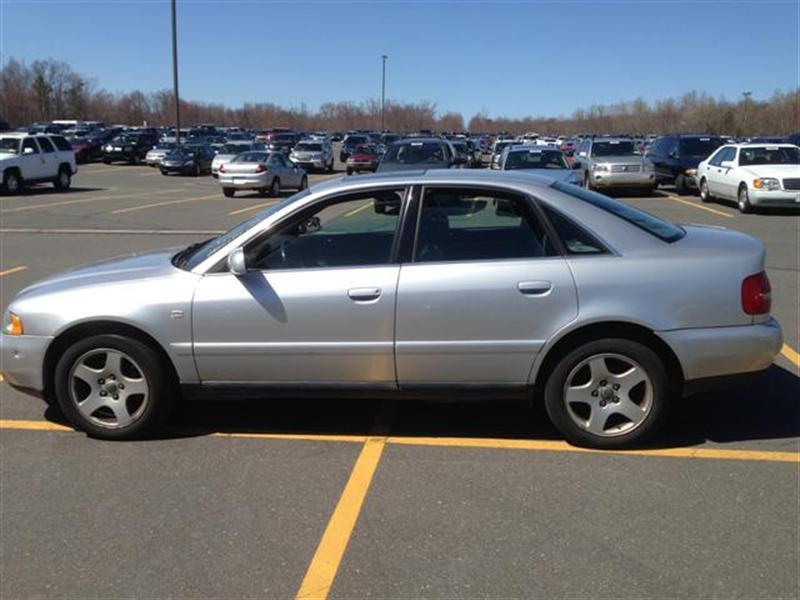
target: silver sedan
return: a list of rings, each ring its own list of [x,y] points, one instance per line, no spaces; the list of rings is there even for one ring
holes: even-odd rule
[[[251,151],[240,154],[228,163],[221,165],[218,171],[218,180],[226,197],[234,197],[236,190],[257,190],[263,194],[275,197],[279,196],[283,188],[302,190],[308,187],[308,180],[306,172],[301,168],[293,164],[280,152]]]
[[[188,247],[118,258],[51,277],[20,292],[6,309],[1,340],[4,376],[12,386],[55,398],[74,426],[101,438],[128,438],[148,434],[166,417],[179,389],[188,399],[234,393],[264,397],[368,394],[375,397],[508,397],[543,403],[555,426],[573,443],[608,448],[638,444],[655,431],[675,397],[755,375],[768,368],[783,343],[780,325],[770,317],[770,291],[763,244],[744,234],[716,227],[678,226],[591,191],[547,178],[512,172],[445,170],[347,178],[321,184],[272,206],[220,236]]]

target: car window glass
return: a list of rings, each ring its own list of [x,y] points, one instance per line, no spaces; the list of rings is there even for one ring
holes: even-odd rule
[[[558,211],[542,203],[542,207],[547,217],[563,244],[568,254],[576,255],[597,254],[602,254],[607,252],[603,245],[594,238],[594,237]]]
[[[37,141],[43,153],[51,153],[55,151],[54,147],[50,140],[44,137],[36,137]]]
[[[263,270],[379,265],[388,263],[391,258],[391,252],[397,227],[404,190],[400,189],[390,189],[351,196],[324,205],[317,210],[305,211],[277,229],[253,241],[245,247],[245,255],[248,268]]]
[[[727,150],[727,146],[717,151],[712,157],[709,161],[709,165],[715,166],[719,166],[723,158],[723,157]]]
[[[530,206],[525,198],[497,191],[436,188],[429,188],[425,192],[421,208],[414,261],[421,262],[507,259],[512,258],[531,258],[552,255],[553,251],[541,225],[533,214]]]
[[[40,153],[36,145],[33,138],[24,138],[22,145],[22,150],[23,154],[25,153],[27,148],[31,148],[34,154]]]

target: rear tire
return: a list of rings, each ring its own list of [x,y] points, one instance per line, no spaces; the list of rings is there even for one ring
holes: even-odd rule
[[[619,338],[607,338],[586,343],[569,352],[560,360],[547,379],[544,394],[547,413],[554,424],[571,444],[606,449],[629,447],[640,444],[655,433],[662,422],[668,398],[668,387],[666,369],[660,357],[650,348],[638,342]]]
[[[235,189],[233,188],[223,188],[222,190],[225,197],[231,198],[234,197],[235,193]]]
[[[66,166],[61,166],[58,173],[57,177],[53,182],[55,189],[60,192],[64,192],[68,191],[71,186],[71,179],[72,175],[69,168]]]
[[[177,394],[174,379],[155,350],[141,341],[121,335],[96,335],[78,341],[65,351],[56,365],[54,384],[56,398],[60,407],[72,424],[92,437],[111,440],[138,438],[155,430],[166,418]]]
[[[346,174],[349,176],[353,174],[354,170],[352,168],[348,167],[346,170]]]

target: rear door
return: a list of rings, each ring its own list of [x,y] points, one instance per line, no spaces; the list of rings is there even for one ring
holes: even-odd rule
[[[48,177],[52,178],[57,175],[59,163],[56,148],[48,138],[44,136],[37,136],[36,139],[39,145],[41,153],[40,155],[42,167],[42,173],[41,177]]]
[[[401,268],[398,292],[396,331],[396,360],[398,381],[401,387],[434,386],[525,386],[535,358],[547,338],[577,315],[577,297],[574,282],[566,262],[556,251],[527,197],[492,188],[454,188],[431,186],[423,190],[412,260]]]

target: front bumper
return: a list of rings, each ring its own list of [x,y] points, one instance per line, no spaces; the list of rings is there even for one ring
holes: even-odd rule
[[[685,381],[724,377],[762,371],[769,367],[782,348],[783,338],[781,327],[775,319],[771,318],[766,323],[732,327],[698,328],[657,332],[660,336],[674,351],[683,368]]]
[[[273,175],[266,173],[255,175],[238,175],[220,174],[218,180],[221,186],[225,188],[242,189],[265,189],[269,187],[271,180],[268,181],[268,174],[271,178]]]
[[[377,163],[369,162],[352,162],[348,161],[346,164],[346,168],[355,171],[375,171],[377,168]]]
[[[755,206],[768,207],[800,207],[800,191],[789,191],[777,190],[773,191],[752,189],[748,191],[748,196],[751,204]]]
[[[125,161],[127,162],[133,160],[137,153],[136,151],[103,151],[103,159],[114,162],[115,161]]]
[[[647,172],[623,172],[593,171],[590,176],[592,183],[595,188],[638,187],[655,187],[656,183],[653,171]]]
[[[48,336],[21,335],[16,337],[0,333],[0,368],[6,381],[14,387],[40,392],[44,391],[43,370],[44,358],[47,349],[53,338]]]
[[[169,174],[189,174],[195,171],[195,164],[187,165],[169,165],[162,162],[160,166],[162,173]]]
[[[291,159],[293,164],[297,166],[307,170],[312,169],[324,169],[327,165],[324,159],[305,160],[301,160]]]

